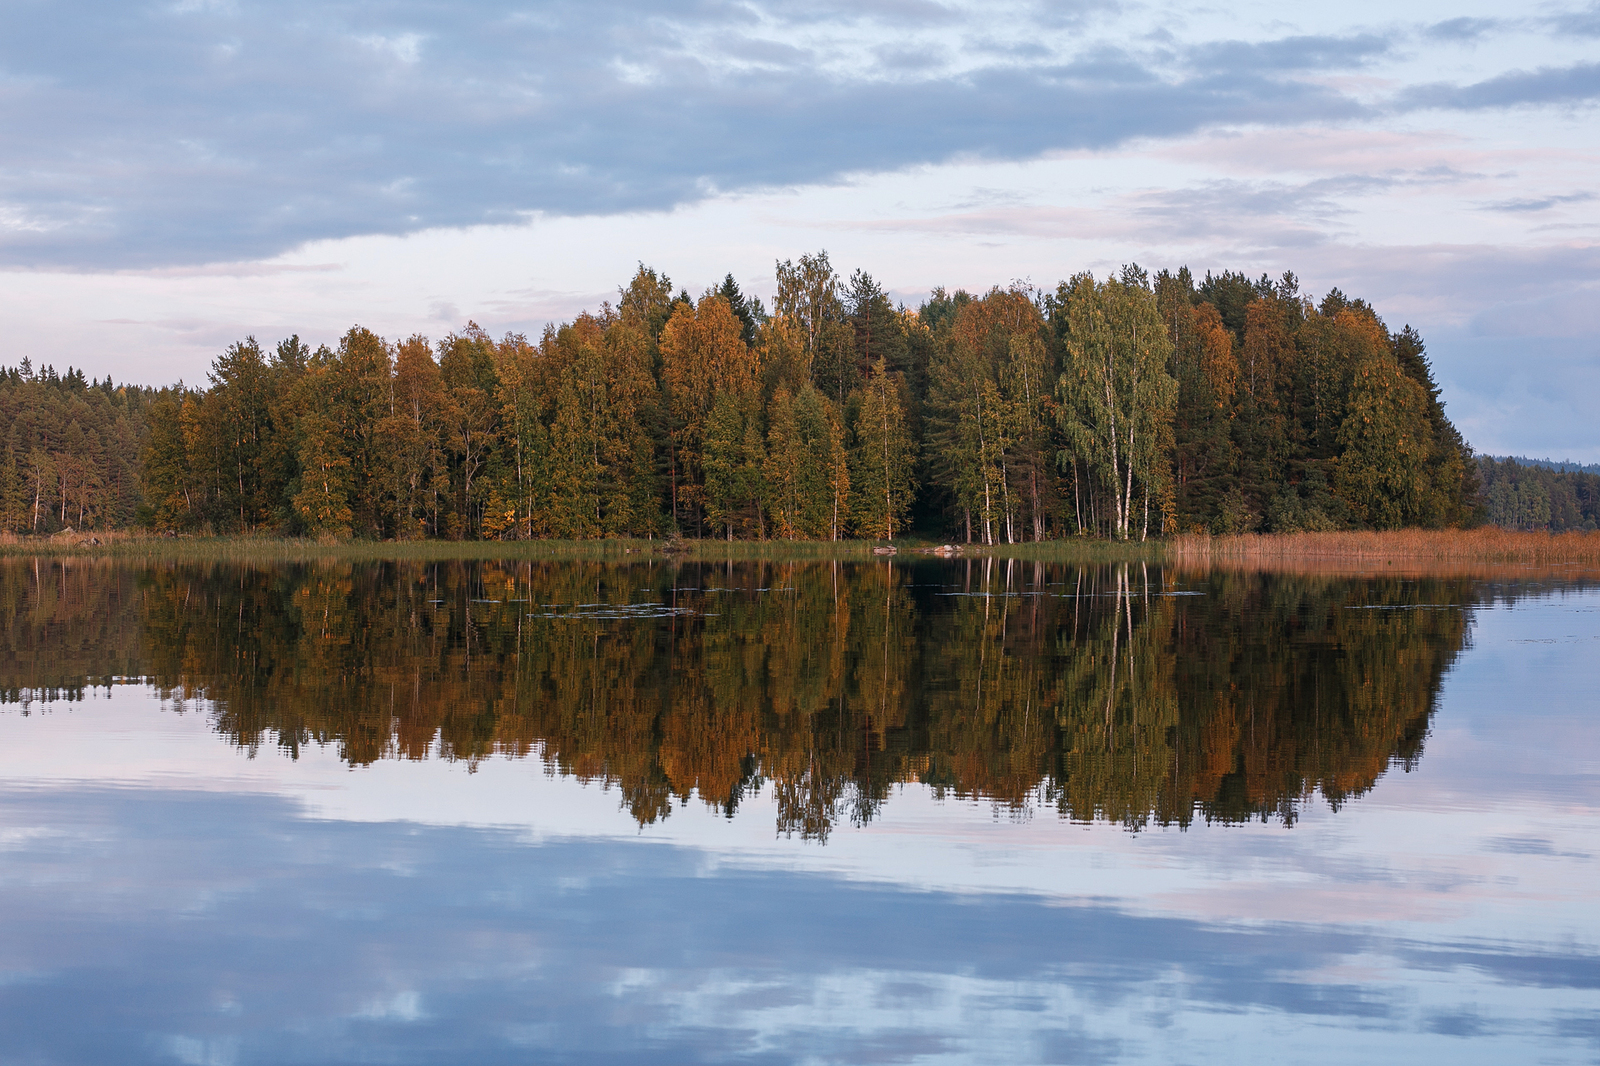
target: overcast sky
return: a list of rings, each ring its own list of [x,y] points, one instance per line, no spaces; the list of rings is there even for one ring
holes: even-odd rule
[[[1505,4],[1342,4],[936,3],[929,0],[770,2],[180,2],[136,5],[0,0],[0,363],[32,359],[142,383],[202,382],[212,357],[242,335],[330,342],[356,321],[390,337],[444,334],[474,320],[494,333],[537,330],[611,296],[642,260],[695,293],[731,271],[750,292],[770,296],[774,260],[826,248],[843,272],[861,266],[912,307],[936,284],[978,290],[1020,278],[1046,287],[1083,268],[1103,273],[1122,264],[1296,274],[1318,296],[1333,285],[1371,300],[1393,328],[1412,323],[1425,336],[1450,412],[1479,450],[1600,461],[1600,122],[1600,4],[1543,4],[1507,17]]]

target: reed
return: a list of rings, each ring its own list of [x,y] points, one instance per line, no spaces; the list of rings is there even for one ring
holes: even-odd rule
[[[996,557],[1067,563],[1163,562],[1187,567],[1236,566],[1297,569],[1358,570],[1396,566],[1429,568],[1484,564],[1553,568],[1600,569],[1600,532],[1551,534],[1486,527],[1473,530],[1422,530],[1244,535],[1221,537],[1186,535],[1164,541],[1118,542],[1083,538],[996,546],[958,545],[958,557]],[[70,557],[121,559],[285,562],[320,559],[351,561],[539,560],[616,561],[649,557],[708,561],[871,559],[877,542],[860,540],[821,542],[693,540],[620,540],[480,542],[416,541],[409,542],[339,541],[257,536],[154,537],[136,533],[114,531],[44,538],[0,534],[0,557]],[[937,542],[910,539],[895,541],[899,559],[918,558]]]
[[[1410,529],[1382,532],[1348,532],[1245,535],[1218,537],[1184,535],[1172,539],[1167,558],[1177,564],[1332,570],[1389,567],[1437,569],[1483,566],[1535,568],[1554,571],[1584,571],[1600,568],[1600,532],[1554,534],[1485,527],[1471,530],[1436,530]]]

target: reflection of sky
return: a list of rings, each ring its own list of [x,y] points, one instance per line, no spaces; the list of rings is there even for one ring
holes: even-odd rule
[[[1447,679],[1422,761],[1334,814],[1316,802],[1293,829],[1264,825],[1141,832],[1062,823],[1047,811],[1026,819],[906,788],[867,829],[840,828],[826,847],[775,838],[772,806],[760,796],[730,821],[694,803],[641,832],[609,793],[502,759],[478,765],[393,762],[352,772],[324,752],[293,763],[265,751],[252,761],[209,734],[203,716],[165,713],[142,691],[0,719],[0,1062],[590,1061],[1246,1061],[1271,1055],[1291,1061],[1591,1061],[1600,1050],[1600,952],[1593,841],[1600,801],[1600,742],[1590,664],[1600,646],[1600,596],[1589,594],[1479,610],[1472,646]]]

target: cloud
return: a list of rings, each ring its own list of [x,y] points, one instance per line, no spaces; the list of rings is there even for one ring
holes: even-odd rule
[[[1600,63],[1578,63],[1564,67],[1546,67],[1531,71],[1514,71],[1468,85],[1437,83],[1412,87],[1397,94],[1396,105],[1403,110],[1426,109],[1478,110],[1526,105],[1566,104],[1591,102],[1600,96]]]
[[[1470,42],[1475,41],[1503,25],[1503,20],[1468,17],[1459,17],[1435,23],[1423,30],[1426,37],[1436,40],[1456,42]]]
[[[1181,187],[1128,190],[1092,207],[1037,206],[1014,194],[1003,197],[990,190],[979,190],[938,215],[857,223],[861,228],[942,234],[1029,236],[1050,239],[1120,239],[1152,248],[1205,247],[1213,254],[1248,256],[1295,254],[1330,241],[1352,210],[1347,201],[1418,181],[1416,176],[1404,173],[1373,175],[1347,173],[1299,182],[1210,179]]]
[[[1515,198],[1484,204],[1482,209],[1504,212],[1522,213],[1543,211],[1562,204],[1587,202],[1597,199],[1595,192],[1581,191],[1575,193],[1534,198]]]
[[[1600,37],[1600,3],[1591,3],[1587,8],[1574,12],[1568,12],[1555,16],[1549,20],[1550,27],[1558,34],[1585,38]]]
[[[952,160],[1013,160],[1181,137],[1206,129],[1306,131],[1421,108],[1468,109],[1586,101],[1600,94],[1600,64],[1504,73],[1474,84],[1401,86],[1348,74],[1399,61],[1395,35],[1355,32],[1193,42],[1124,27],[1116,3],[1027,4],[1005,8],[925,0],[834,0],[807,6],[761,1],[552,0],[529,8],[507,0],[223,3],[135,6],[69,0],[60,5],[13,5],[0,46],[0,104],[8,116],[5,157],[0,163],[0,266],[90,270],[180,267],[265,259],[314,240],[670,209],[726,193],[813,185]],[[1425,39],[1466,39],[1489,32],[1492,20],[1453,19],[1427,29]]]
[[[826,1061],[883,1061],[979,1048],[988,1061],[1035,1061],[1040,1040],[1076,1062],[1137,1057],[1151,1038],[1259,1032],[1264,1018],[1310,1031],[1340,1023],[1413,1032],[1442,1010],[1405,992],[1448,973],[1455,1005],[1445,1031],[1513,1032],[1522,1045],[1574,1001],[1551,991],[1596,989],[1600,966],[1584,944],[1547,946],[1508,934],[1491,943],[1386,935],[1368,912],[1363,923],[1222,922],[1130,913],[1107,900],[962,893],[846,879],[777,863],[721,862],[710,852],[652,841],[571,838],[532,846],[501,830],[307,818],[283,797],[68,787],[0,792],[4,825],[48,828],[50,833],[8,841],[6,897],[0,922],[10,979],[0,987],[0,1054],[6,1061],[155,1062],[166,1049],[202,1062],[233,1049],[241,1061],[418,1061],[446,1048],[452,1061],[790,1062],[795,1047]],[[1159,1028],[1140,1023],[1155,1002],[1167,1016]]]
[[[1217,70],[1284,71],[1310,71],[1358,68],[1388,54],[1393,46],[1387,38],[1374,35],[1353,36],[1297,36],[1262,42],[1225,41],[1202,45],[1190,50],[1189,59],[1198,67]]]
[[[667,209],[723,192],[833,182],[848,174],[966,158],[1025,159],[1053,150],[1106,147],[1141,137],[1169,137],[1220,124],[1288,125],[1356,118],[1365,108],[1306,74],[1367,63],[1389,47],[1377,37],[1300,37],[1142,54],[1039,23],[999,37],[981,12],[912,2],[851,5],[794,15],[772,4],[654,6],[633,0],[544,4],[531,11],[503,3],[277,4],[130,8],[81,1],[13,9],[0,50],[0,103],[11,117],[0,187],[0,264],[95,269],[205,263],[268,257],[309,240],[521,221],[541,215],[583,215]],[[1106,9],[1083,4],[1067,11],[1079,24]]]

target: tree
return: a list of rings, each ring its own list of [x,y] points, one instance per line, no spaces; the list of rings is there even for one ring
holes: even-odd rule
[[[786,539],[839,539],[849,515],[850,482],[849,465],[841,419],[827,398],[809,385],[793,398],[781,386],[769,403],[763,482],[776,536]]]
[[[730,308],[741,323],[741,336],[746,345],[753,348],[756,344],[759,331],[767,317],[765,310],[759,297],[746,298],[730,272],[716,291],[717,295],[728,301]]]
[[[354,512],[351,502],[355,489],[352,465],[338,420],[325,410],[312,409],[302,417],[299,428],[301,436],[300,461],[301,471],[300,490],[294,497],[294,509],[310,533],[343,538],[351,535]],[[307,376],[311,381],[321,375]]]
[[[381,419],[376,434],[388,459],[388,477],[393,508],[392,527],[396,539],[411,539],[441,532],[441,516],[449,490],[449,473],[445,439],[447,402],[442,376],[426,337],[416,334],[396,347],[392,410]]]
[[[159,530],[174,530],[188,526],[193,513],[190,483],[190,466],[181,423],[182,386],[162,391],[150,406],[147,414],[148,432],[140,454],[144,502],[140,518],[146,525]]]
[[[1044,381],[1051,361],[1039,335],[1044,322],[1026,286],[994,289],[981,300],[954,300],[954,308],[931,308],[929,317],[940,324],[941,339],[928,367],[928,422],[926,434],[932,458],[930,476],[944,485],[963,514],[967,540],[973,537],[972,515],[977,514],[979,537],[986,543],[1017,540],[1023,517],[1029,517],[1036,531],[1043,529],[1046,492],[1043,455],[1047,454],[1041,415],[1050,397]]]
[[[699,529],[705,500],[702,450],[708,417],[719,393],[726,392],[742,399],[755,395],[759,372],[754,355],[742,339],[742,327],[726,299],[708,292],[695,307],[681,303],[664,328],[660,342],[663,382],[670,422],[669,474],[674,521],[691,520]]]
[[[1239,368],[1233,349],[1235,343],[1214,304],[1198,301],[1189,272],[1185,269],[1174,276],[1163,271],[1156,283],[1158,305],[1173,345],[1170,372],[1179,385],[1174,413],[1172,467],[1178,520],[1184,530],[1221,533],[1237,531],[1241,517],[1224,507],[1230,491],[1237,489],[1238,451],[1232,433]]]
[[[217,454],[216,514],[219,524],[246,533],[272,521],[276,491],[282,488],[272,482],[268,469],[270,437],[274,429],[270,411],[272,387],[267,361],[254,337],[232,345],[213,361],[206,406],[206,435],[214,441]]]
[[[761,536],[760,500],[765,496],[763,462],[764,456],[756,413],[751,406],[755,396],[753,392],[743,396],[720,390],[708,417],[704,442],[705,497],[706,517],[714,528],[720,526],[730,542],[738,531],[747,536]]]
[[[26,486],[22,467],[18,462],[15,446],[8,443],[5,448],[3,461],[0,465],[0,529],[9,532],[22,532],[28,528],[28,514]]]
[[[856,445],[851,466],[851,483],[854,498],[853,523],[858,534],[892,541],[897,532],[904,533],[905,517],[915,492],[915,445],[907,429],[901,375],[889,371],[886,356],[880,355],[866,384],[855,426]]]
[[[385,417],[396,413],[390,350],[378,335],[357,325],[345,334],[336,353],[319,347],[293,385],[292,406],[297,412],[299,482],[292,488],[292,510],[310,533],[343,537],[358,533],[382,536],[386,518],[394,514],[385,497],[391,482],[380,432]]]
[[[26,490],[31,499],[31,515],[29,527],[31,531],[38,532],[42,518],[48,520],[56,478],[56,462],[43,448],[35,447],[29,451],[25,468]]]
[[[652,430],[661,424],[661,393],[654,374],[655,350],[650,340],[621,317],[609,316],[605,319],[604,354],[610,432],[602,443],[602,529],[605,535],[650,535],[661,531],[663,526],[656,443]]]
[[[1427,414],[1432,439],[1428,462],[1428,485],[1418,518],[1424,525],[1459,527],[1470,524],[1476,517],[1479,486],[1477,465],[1473,461],[1472,448],[1445,414],[1440,388],[1433,377],[1422,336],[1409,325],[1391,338],[1391,350],[1403,371],[1424,390],[1427,398]]]
[[[1337,436],[1342,449],[1333,484],[1359,519],[1379,529],[1394,529],[1417,520],[1424,501],[1432,438],[1427,419],[1427,397],[1421,386],[1405,373],[1391,352],[1379,325],[1370,319],[1348,310],[1339,312],[1342,326],[1363,333],[1367,342],[1354,368],[1349,396],[1348,411]]]
[[[785,260],[775,265],[778,289],[774,302],[774,312],[792,322],[801,333],[806,364],[806,378],[841,406],[856,381],[851,328],[846,324],[840,281],[824,249],[814,256],[802,256],[798,264]]]
[[[479,482],[479,475],[491,457],[497,440],[499,406],[496,399],[498,384],[495,367],[495,344],[477,324],[471,322],[461,334],[452,334],[440,342],[439,364],[447,402],[443,412],[449,449],[454,458],[452,486],[456,507],[450,532],[455,539],[475,538],[482,528],[491,482]]]
[[[1068,458],[1081,458],[1101,473],[1112,491],[1112,535],[1127,540],[1133,528],[1135,485],[1142,487],[1145,505],[1142,529],[1147,529],[1151,491],[1160,491],[1164,457],[1159,447],[1170,424],[1178,386],[1167,370],[1171,346],[1153,295],[1138,275],[1125,270],[1122,278],[1099,283],[1087,274],[1077,275],[1058,292],[1058,304],[1065,326],[1066,365],[1060,379],[1061,421],[1069,442]]]

